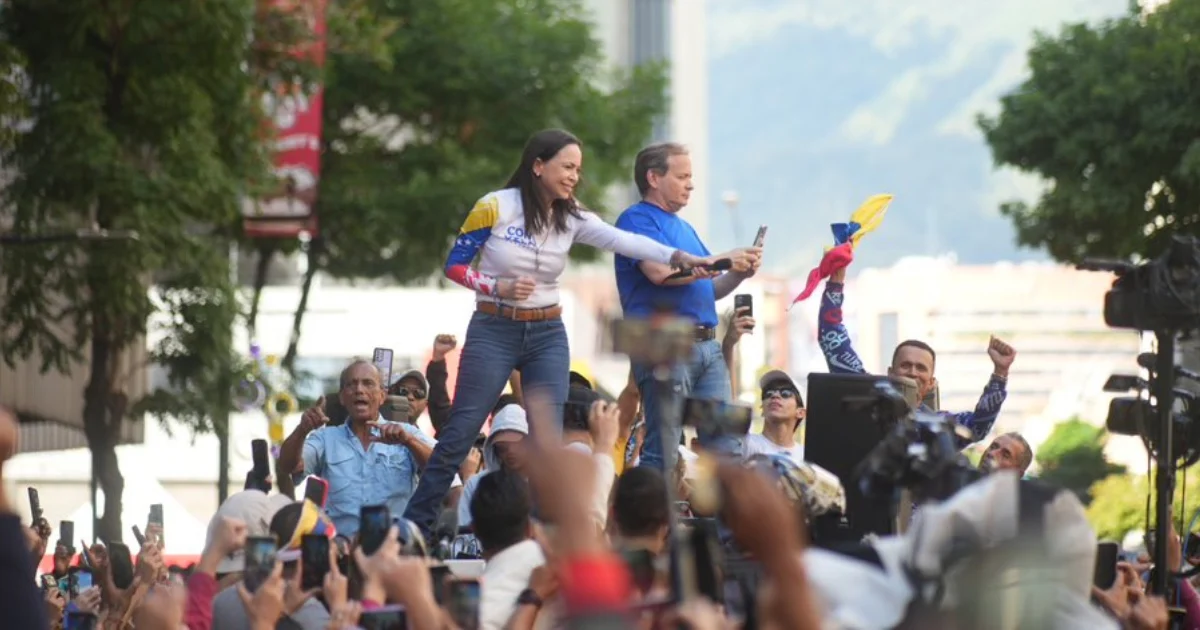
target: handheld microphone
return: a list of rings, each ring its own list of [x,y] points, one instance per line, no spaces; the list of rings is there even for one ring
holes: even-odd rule
[[[447,509],[440,514],[435,525],[433,534],[437,545],[435,553],[438,559],[443,560],[453,559],[453,542],[458,534],[457,510]]]
[[[693,268],[709,271],[726,271],[732,269],[732,260],[728,258],[724,258],[713,262],[711,265],[704,265]],[[667,277],[666,280],[675,280],[690,277],[693,270],[689,269],[674,273]]]

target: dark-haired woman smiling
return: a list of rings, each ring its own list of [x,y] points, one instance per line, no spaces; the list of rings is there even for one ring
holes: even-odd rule
[[[524,148],[521,162],[503,189],[486,195],[476,203],[463,225],[445,264],[446,277],[478,293],[477,308],[471,319],[462,351],[451,414],[405,515],[428,532],[453,477],[514,369],[520,369],[523,391],[544,390],[560,409],[568,390],[570,355],[559,303],[558,284],[572,244],[581,243],[628,256],[686,268],[710,262],[611,226],[578,204],[574,194],[582,173],[583,154],[580,141],[565,130],[544,130],[533,135]],[[478,268],[470,266],[478,255]]]

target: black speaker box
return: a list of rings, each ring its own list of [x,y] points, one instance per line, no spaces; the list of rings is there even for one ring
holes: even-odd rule
[[[883,433],[869,410],[851,411],[843,401],[848,397],[871,396],[876,383],[888,379],[883,376],[847,374],[811,373],[808,378],[806,427],[805,438],[805,459],[835,474],[840,480],[846,492],[847,504],[848,536],[856,540],[869,533],[884,535],[894,533],[895,525],[892,501],[864,498],[854,476],[854,470],[882,439]]]

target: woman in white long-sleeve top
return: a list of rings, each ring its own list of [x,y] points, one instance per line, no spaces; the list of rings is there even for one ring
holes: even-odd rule
[[[547,130],[536,133],[526,144],[521,162],[503,189],[483,195],[465,220],[445,265],[446,277],[477,293],[477,306],[470,322],[462,350],[452,412],[405,514],[428,533],[455,472],[465,456],[514,369],[520,370],[523,392],[545,391],[559,409],[567,396],[570,355],[559,303],[558,284],[573,243],[583,243],[638,259],[687,268],[711,262],[611,226],[578,204],[574,194],[582,173],[583,153],[579,140],[564,130]],[[478,267],[470,266],[478,255]]]

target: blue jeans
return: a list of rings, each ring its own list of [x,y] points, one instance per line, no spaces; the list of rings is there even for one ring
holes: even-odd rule
[[[405,517],[418,525],[426,534],[431,531],[453,479],[506,385],[513,369],[521,370],[522,391],[527,394],[536,390],[544,390],[553,402],[556,418],[561,422],[562,408],[567,396],[570,365],[568,342],[564,325],[560,319],[531,322],[521,322],[476,311],[471,318],[461,352],[454,398],[449,419],[438,435],[438,441],[405,512]]]
[[[714,400],[728,401],[732,397],[730,377],[718,340],[710,340],[695,343],[690,361],[678,364],[672,374],[676,397],[673,402],[681,409],[685,396]],[[676,450],[682,435],[681,419],[676,410],[676,421],[667,430],[667,444],[663,439],[662,424],[664,402],[659,395],[658,386],[653,377],[653,366],[634,363],[633,368],[636,382],[642,397],[646,426],[646,433],[639,465],[652,466],[662,470],[666,468],[668,448]],[[674,450],[672,450],[670,461],[674,461]]]

